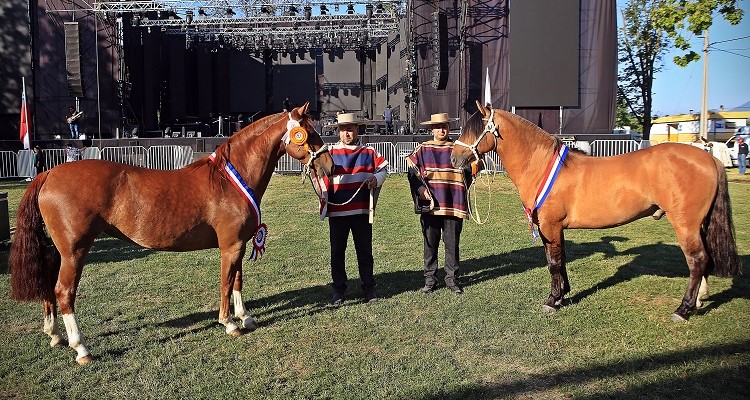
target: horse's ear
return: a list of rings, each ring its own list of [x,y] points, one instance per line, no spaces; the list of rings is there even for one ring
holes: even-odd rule
[[[303,115],[304,115],[307,113],[309,106],[309,101],[308,101],[298,108],[297,107],[298,117],[301,119]]]
[[[480,113],[486,118],[490,115],[490,109],[489,109],[484,106],[477,100],[476,99],[476,104]],[[490,105],[489,105],[490,107],[492,106]]]

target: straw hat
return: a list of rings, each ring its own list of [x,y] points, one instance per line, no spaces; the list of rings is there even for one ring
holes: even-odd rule
[[[360,125],[364,124],[364,121],[358,119],[354,113],[342,113],[337,115],[337,122],[326,126],[331,127],[336,127],[349,124]]]
[[[447,113],[439,113],[437,114],[431,114],[430,120],[429,121],[425,121],[420,123],[422,125],[436,125],[448,123],[458,120],[458,118],[449,118]]]

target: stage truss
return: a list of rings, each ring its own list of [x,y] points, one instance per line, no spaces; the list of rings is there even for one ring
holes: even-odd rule
[[[169,35],[185,35],[187,48],[199,44],[221,47],[226,45],[241,49],[292,51],[303,49],[344,50],[356,50],[377,48],[388,40],[389,35],[398,31],[398,21],[404,16],[405,4],[401,1],[335,1],[224,0],[185,1],[163,0],[159,1],[122,1],[94,2],[90,11],[123,17],[133,26],[148,29],[158,29]]]

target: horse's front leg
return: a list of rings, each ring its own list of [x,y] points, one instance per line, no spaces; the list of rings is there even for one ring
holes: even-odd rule
[[[245,253],[245,243],[237,243],[221,248],[221,289],[220,304],[218,320],[224,326],[227,333],[234,337],[240,336],[241,332],[239,328],[234,322],[230,314],[230,300],[233,295],[235,281],[237,274],[241,269],[241,260]]]
[[[565,267],[564,237],[562,227],[555,226],[542,230],[540,226],[540,234],[545,247],[545,252],[551,277],[551,292],[547,300],[542,307],[543,311],[550,312],[556,311],[562,304],[564,295],[570,291],[566,268]]]
[[[243,284],[242,277],[242,270],[240,265],[240,269],[237,271],[234,283],[234,289],[232,293],[232,296],[234,304],[234,315],[242,321],[242,328],[252,331],[258,328],[258,325],[249,312],[245,308],[241,293]]]

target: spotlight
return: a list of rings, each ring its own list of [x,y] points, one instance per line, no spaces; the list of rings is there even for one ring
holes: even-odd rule
[[[204,18],[208,16],[203,8],[199,8],[198,12],[199,18],[202,17]]]
[[[368,19],[372,18],[373,14],[373,6],[372,4],[368,4],[365,6],[366,10],[366,15]],[[353,8],[352,9],[353,11]]]
[[[140,26],[141,21],[141,17],[139,14],[135,14],[137,15],[134,15],[132,21],[132,25],[133,27],[137,27]]]
[[[194,16],[194,12],[192,10],[188,10],[185,15],[186,23],[188,24],[192,24]]]
[[[304,9],[304,15],[306,20],[310,20],[311,17],[312,7],[309,6],[305,6]]]
[[[230,17],[232,17],[236,15],[236,13],[231,9],[233,8],[227,8],[226,11],[226,15]]]
[[[269,6],[263,5],[261,8],[261,13],[266,14],[271,14],[271,11]]]
[[[289,15],[291,16],[295,16],[297,14],[298,10],[296,6],[292,5],[289,8]]]
[[[350,3],[347,7],[347,14],[354,14],[354,5]]]
[[[382,3],[377,3],[376,9],[376,13],[378,13],[379,14],[384,12],[384,8]]]

